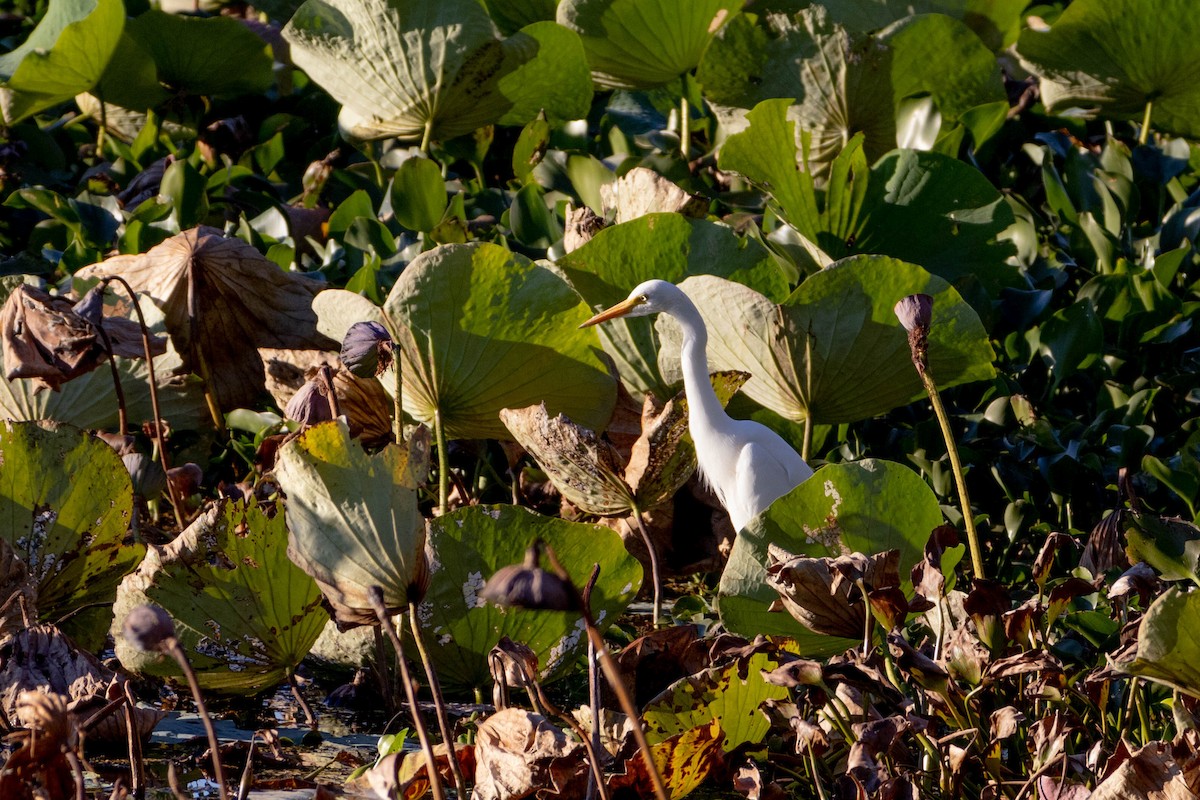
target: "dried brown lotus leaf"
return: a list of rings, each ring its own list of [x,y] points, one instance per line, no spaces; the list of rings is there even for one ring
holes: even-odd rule
[[[533,795],[539,798],[579,798],[586,793],[588,769],[583,753],[583,747],[542,716],[513,708],[498,712],[479,725],[476,736],[475,756],[476,762],[473,800],[513,800]]]
[[[323,284],[282,270],[244,241],[224,237],[218,229],[201,226],[169,238],[142,255],[120,255],[78,271],[77,278],[122,276],[139,292],[149,295],[164,310],[166,327],[184,360],[184,368],[194,372],[206,372],[219,403],[227,409],[248,405],[264,390],[263,362],[257,348],[280,348],[336,350],[339,343],[317,332],[312,300]]]

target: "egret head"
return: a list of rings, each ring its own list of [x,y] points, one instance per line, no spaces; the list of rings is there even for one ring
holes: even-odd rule
[[[649,280],[638,285],[625,300],[597,314],[579,326],[587,327],[616,318],[648,316],[671,310],[683,293],[673,284],[660,280]]]

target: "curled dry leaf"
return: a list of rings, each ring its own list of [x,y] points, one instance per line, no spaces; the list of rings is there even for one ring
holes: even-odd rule
[[[475,755],[476,763],[473,800],[515,800],[530,796],[540,798],[576,798],[585,795],[588,770],[584,757],[584,748],[542,716],[511,708],[498,712],[479,725],[476,737]]]
[[[424,752],[402,752],[388,755],[366,772],[347,783],[346,787],[355,797],[362,796],[383,800],[417,800],[428,795],[430,788],[426,758]],[[444,782],[452,780],[449,750],[445,743],[437,743],[433,748],[437,769]],[[474,746],[460,743],[455,746],[455,754],[464,773],[472,773],[475,769]],[[320,793],[313,800],[319,800]]]
[[[861,580],[866,587],[879,589],[899,584],[899,550],[891,550],[870,557],[857,553],[836,558],[813,558],[793,555],[771,544],[768,555],[772,562],[767,571],[767,583],[779,593],[783,607],[799,622],[816,633],[852,638],[862,637],[866,610],[863,595],[855,581]]]
[[[107,359],[107,347],[111,345],[114,355],[129,358],[144,356],[140,332],[136,324],[124,318],[96,316],[110,344],[106,345],[99,328],[80,313],[79,304],[65,297],[54,296],[23,283],[12,291],[0,312],[0,334],[7,379],[31,378],[41,387],[57,390],[62,384],[98,367]],[[165,342],[155,337],[151,345],[152,355],[165,353]]]
[[[244,241],[224,237],[218,229],[201,226],[171,237],[142,255],[120,255],[76,272],[78,278],[122,276],[138,291],[150,295],[165,313],[165,324],[188,370],[207,377],[222,408],[229,409],[248,405],[264,390],[263,361],[257,348],[282,348],[336,350],[339,343],[317,332],[312,300],[323,284],[282,270]]]
[[[709,202],[706,198],[689,194],[669,180],[650,169],[642,167],[636,167],[617,180],[601,185],[600,192],[605,218],[614,220],[617,225],[653,213],[678,213],[685,217],[702,218],[707,214]]]

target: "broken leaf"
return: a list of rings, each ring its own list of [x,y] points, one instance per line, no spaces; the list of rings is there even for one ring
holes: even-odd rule
[[[588,769],[581,745],[542,716],[513,708],[498,711],[478,726],[475,738],[475,782],[472,798],[476,800],[518,800],[532,795],[540,799],[582,797],[586,792]]]
[[[852,638],[862,635],[868,609],[867,602],[857,584],[860,580],[867,589],[899,586],[899,551],[894,549],[868,557],[858,553],[832,558],[813,558],[793,555],[773,544],[768,544],[768,555],[772,562],[767,571],[767,583],[779,593],[783,605],[794,618],[811,631],[825,635]]]
[[[153,299],[165,313],[165,325],[188,370],[207,377],[222,408],[229,409],[251,405],[264,389],[263,363],[258,347],[336,350],[340,343],[317,333],[312,301],[322,284],[293,273],[286,273],[242,240],[224,237],[218,229],[200,226],[171,237],[142,255],[119,255],[76,272],[78,278],[120,276]]]
[[[282,512],[272,514],[252,500],[247,503],[220,500],[165,547],[151,549],[138,569],[121,582],[114,608],[116,615],[113,629],[116,654],[127,669],[183,681],[183,676],[174,660],[130,646],[121,632],[125,615],[135,606],[150,603],[163,607],[174,621],[176,634],[204,689],[235,694],[255,694],[282,683],[309,651],[329,618],[320,605],[321,593],[312,579],[287,558],[288,535]]]

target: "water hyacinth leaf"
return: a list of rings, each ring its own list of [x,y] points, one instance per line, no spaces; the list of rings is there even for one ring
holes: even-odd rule
[[[814,556],[838,556],[844,549],[869,555],[897,548],[900,553],[900,572],[907,590],[909,570],[921,557],[930,532],[943,522],[937,498],[916,472],[902,465],[873,459],[852,463],[827,465],[752,521],[738,536],[719,585],[719,607],[723,623],[732,631],[745,635],[776,634],[796,638],[805,654],[831,654],[846,649],[849,640],[813,634],[786,613],[768,613],[767,608],[779,596],[766,582],[769,545],[773,544],[790,553]]]
[[[825,424],[858,421],[927,396],[911,361],[907,335],[892,311],[896,302],[910,294],[926,294],[934,297],[933,324],[929,337],[930,370],[942,387],[991,378],[994,374],[992,346],[976,314],[945,281],[914,265],[881,256],[855,256],[838,262],[811,276],[780,306],[749,288],[712,276],[690,277],[680,285],[697,306],[709,330],[709,369],[745,371],[752,376],[742,391],[753,400],[787,419]],[[667,321],[657,325],[663,345],[659,358],[664,376],[678,374],[678,328]]]
[[[446,190],[439,166],[432,160],[417,156],[405,160],[397,171],[391,189],[392,207],[397,219],[404,227],[414,231],[429,232],[440,222],[445,213],[447,204]]]
[[[1157,129],[1188,137],[1200,136],[1200,21],[1190,0],[1081,0],[1070,5],[1047,30],[1028,28],[1019,36],[1018,53],[1024,65],[1041,78],[1041,98],[1052,113],[1078,107],[1115,119],[1142,119],[1148,103],[1153,103],[1151,125]]]
[[[787,687],[770,684],[763,679],[761,671],[771,671],[780,665],[777,659],[766,653],[756,653],[748,658],[708,669],[675,682],[647,704],[643,711],[647,737],[651,743],[659,743],[713,720],[719,723],[724,735],[720,743],[726,753],[742,745],[761,741],[771,727],[768,718],[757,710],[768,699],[782,701],[790,697]]]
[[[88,605],[111,605],[122,577],[140,563],[146,547],[129,541],[128,529],[132,518],[133,494],[130,477],[119,455],[105,443],[72,426],[43,423],[3,421],[0,430],[0,532],[27,567],[38,588],[38,616],[51,623]]]
[[[121,0],[54,0],[37,26],[20,46],[0,56],[0,108],[5,125],[12,125],[34,113],[70,99],[91,89],[100,78],[120,39],[125,23],[125,8]]]
[[[562,0],[557,9],[557,22],[581,35],[595,82],[605,88],[647,89],[664,85],[676,79],[699,63],[712,37],[731,16],[740,12],[745,0]]]
[[[1126,551],[1131,563],[1145,562],[1154,568],[1164,581],[1190,580],[1200,586],[1200,528],[1185,520],[1164,518],[1153,514],[1130,510],[1122,513],[1120,518],[1126,543]]]
[[[164,608],[174,621],[176,633],[204,689],[229,694],[255,694],[281,684],[307,654],[328,620],[317,584],[287,557],[288,535],[283,513],[273,513],[252,501],[248,504],[224,500],[213,506],[166,546],[151,549],[138,569],[123,580],[118,591],[113,628],[116,652],[124,667],[137,672],[184,681],[176,661],[132,647],[121,634],[124,617],[135,605],[153,604]]]
[[[788,287],[786,279],[765,247],[755,240],[741,238],[729,227],[720,223],[686,218],[678,214],[661,213],[648,215],[604,229],[584,245],[555,262],[591,309],[606,308],[624,299],[632,288],[646,280],[657,278],[677,283],[690,275],[713,274],[751,286],[777,302],[786,298]],[[656,357],[661,344],[652,318],[620,319],[596,328],[605,351],[613,358],[626,388],[640,401],[648,392],[664,400],[675,394],[671,381],[662,376]]]
[[[856,253],[883,254],[923,266],[931,272],[953,282],[969,278],[996,288],[1014,281],[1016,270],[1004,262],[1015,251],[1011,243],[998,238],[1014,221],[1012,210],[996,190],[975,168],[939,153],[898,150],[887,154],[867,171],[849,164],[833,168],[821,203],[811,176],[795,167],[801,160],[795,137],[795,123],[788,118],[788,100],[765,100],[749,113],[750,128],[728,138],[720,154],[720,168],[735,171],[769,190],[785,219],[835,260]]]
[[[287,497],[285,505],[291,559],[316,580],[341,628],[376,622],[367,593],[372,586],[382,587],[386,607],[395,613],[419,598],[427,576],[424,551],[425,525],[417,506],[417,489],[428,467],[429,433],[413,435],[404,447],[391,443],[372,456],[350,438],[347,426],[340,420],[319,424],[284,446],[277,456],[275,475]]]
[[[385,303],[385,311],[399,329],[405,410],[417,420],[431,423],[438,414],[450,438],[507,438],[508,432],[499,418],[499,410],[545,402],[551,414],[563,413],[587,428],[600,429],[608,422],[615,400],[615,381],[601,366],[594,351],[599,341],[594,331],[577,329],[590,315],[587,308],[557,273],[494,244],[442,245],[417,257],[404,270]]]
[[[318,281],[282,270],[241,239],[226,239],[218,229],[200,226],[174,236],[141,255],[119,255],[76,272],[76,278],[123,277],[138,291],[148,294],[165,314],[165,324],[189,371],[206,370],[221,407],[231,409],[251,404],[265,388],[263,361],[257,348],[337,350],[339,342],[318,334],[312,300],[322,286]]]
[[[537,538],[553,548],[576,586],[584,586],[595,563],[602,567],[592,601],[594,614],[602,629],[615,620],[637,594],[642,582],[642,566],[626,551],[619,535],[607,528],[543,516],[517,506],[471,506],[429,521],[430,582],[428,593],[417,609],[442,686],[455,690],[486,688],[491,681],[487,654],[504,635],[531,648],[538,657],[542,677],[550,681],[564,674],[586,648],[586,633],[578,616],[564,612],[501,608],[486,602],[477,595],[489,577],[502,567],[522,562],[529,545]]]
[[[1194,633],[1200,629],[1200,593],[1184,591],[1174,585],[1156,599],[1147,611],[1139,629],[1136,657],[1132,661],[1116,665],[1123,671],[1167,685],[1193,696],[1200,696],[1200,645]]]
[[[410,0],[309,0],[301,6],[283,31],[295,62],[344,106],[338,124],[344,135],[357,140],[392,136],[409,140],[454,138],[490,124],[523,124],[543,109],[551,120],[564,120],[585,116],[593,95],[583,47],[576,34],[550,22],[535,22],[503,40],[479,0],[449,0],[433,4]]]

